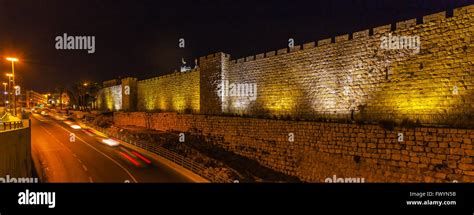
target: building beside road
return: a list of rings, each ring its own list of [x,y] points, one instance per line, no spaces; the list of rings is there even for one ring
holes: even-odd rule
[[[49,106],[53,106],[58,107],[62,106],[64,108],[69,106],[70,104],[70,99],[69,95],[65,92],[61,93],[57,93],[46,95],[48,107]]]
[[[21,94],[18,99],[18,103],[20,107],[31,108],[36,107],[34,106],[46,105],[47,103],[47,95],[42,94],[32,90],[28,90]]]

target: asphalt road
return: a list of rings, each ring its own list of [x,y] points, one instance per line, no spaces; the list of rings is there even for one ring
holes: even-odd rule
[[[59,121],[47,116],[43,116],[38,114],[32,114],[32,155],[37,169],[40,168],[38,174],[42,175],[43,182],[113,182],[124,183],[147,182],[192,182],[190,179],[157,160],[139,153],[131,149],[121,145],[113,146],[108,145],[102,142],[104,138],[82,129],[74,129],[63,121]]]

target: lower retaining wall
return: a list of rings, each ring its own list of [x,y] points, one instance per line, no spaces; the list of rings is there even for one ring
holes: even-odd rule
[[[196,132],[206,136],[207,140],[218,146],[235,153],[255,160],[265,166],[290,175],[296,176],[305,181],[314,182],[323,182],[328,178],[363,178],[365,182],[451,182],[455,180],[461,182],[474,182],[473,146],[474,136],[474,130],[441,128],[402,128],[396,127],[392,130],[385,129],[378,125],[366,125],[289,121],[232,117],[196,115],[169,113],[151,113],[135,112],[130,113],[116,112],[114,116],[114,122],[118,125],[129,125],[140,126],[165,131]],[[399,138],[399,133],[403,134],[403,140]]]
[[[26,128],[18,129],[6,131],[0,131],[0,177],[4,177],[8,175],[11,177],[31,177],[32,175],[31,143],[31,133],[30,126]]]

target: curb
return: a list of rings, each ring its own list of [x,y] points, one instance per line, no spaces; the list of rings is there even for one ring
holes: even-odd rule
[[[116,138],[113,138],[116,140],[120,142],[120,144],[121,144],[139,152],[153,158],[157,160],[168,167],[173,169],[182,175],[186,177],[192,181],[196,183],[210,183],[210,181],[195,173],[163,157],[139,147],[121,140]],[[92,129],[101,134],[103,134],[102,132],[98,131],[92,127],[88,126],[87,127],[87,128]]]
[[[210,181],[187,169],[171,161],[152,152],[150,152],[146,150],[136,146],[115,138],[117,140],[122,144],[139,152],[155,159],[159,161],[169,167],[175,170],[186,177],[194,182],[199,183],[210,183]]]

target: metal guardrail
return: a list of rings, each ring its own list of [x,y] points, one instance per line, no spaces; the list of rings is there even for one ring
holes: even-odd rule
[[[8,113],[5,112],[0,118],[0,121],[4,121],[6,118],[7,116],[8,118]]]
[[[225,179],[217,176],[213,176],[206,171],[208,168],[201,164],[195,161],[175,152],[169,150],[161,146],[151,143],[143,141],[136,141],[128,139],[121,135],[117,135],[110,132],[106,129],[97,126],[87,125],[107,135],[141,148],[148,151],[156,154],[160,156],[197,174],[213,182],[222,182],[229,183],[234,182],[230,179]]]
[[[4,131],[18,129],[29,127],[29,120],[22,120],[18,121],[14,121],[0,122],[0,131]]]

